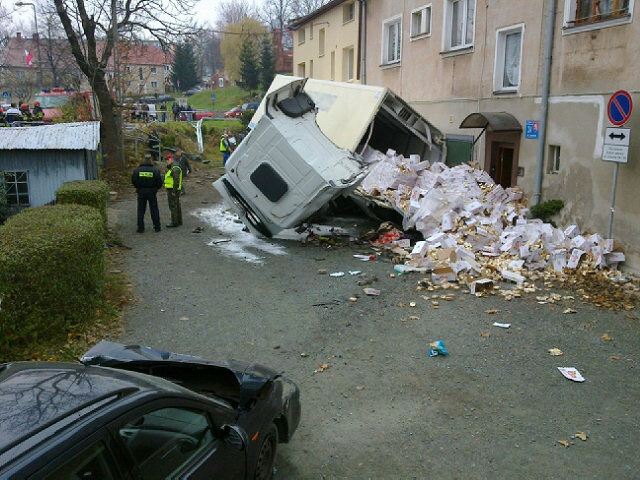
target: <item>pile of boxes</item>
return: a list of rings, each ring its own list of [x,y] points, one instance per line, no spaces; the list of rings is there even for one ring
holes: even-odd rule
[[[583,234],[575,224],[563,230],[531,217],[527,202],[519,188],[505,188],[495,183],[488,173],[467,164],[450,167],[442,163],[421,162],[416,154],[407,159],[391,150],[384,154],[380,152],[370,153],[368,160],[378,160],[360,186],[363,194],[375,197],[403,215],[403,230],[416,229],[425,238],[406,250],[405,270],[429,268],[434,284],[464,279],[474,294],[487,289],[492,280],[510,281],[520,284],[542,272],[551,272],[555,275],[562,275],[565,269],[600,269],[604,267],[614,270],[625,258],[623,252],[614,251],[614,242],[597,234]],[[394,245],[396,253],[399,245]]]

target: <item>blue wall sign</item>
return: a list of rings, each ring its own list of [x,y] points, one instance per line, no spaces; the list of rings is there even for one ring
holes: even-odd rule
[[[525,127],[525,139],[539,139],[540,121],[534,120],[527,120]]]

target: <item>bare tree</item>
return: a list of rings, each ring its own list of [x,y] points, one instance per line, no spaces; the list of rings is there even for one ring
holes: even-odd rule
[[[9,37],[13,29],[13,23],[11,15],[11,11],[10,13],[4,5],[0,5],[0,38],[4,38]]]
[[[92,87],[100,108],[106,154],[106,167],[124,168],[124,160],[119,122],[117,104],[109,89],[107,74],[107,66],[121,38],[130,41],[151,37],[165,46],[184,32],[195,32],[196,30],[190,19],[197,0],[136,0],[123,2],[118,0],[53,0],[75,60]]]
[[[40,4],[38,10],[38,16],[40,19],[39,37],[43,76],[45,76],[45,72],[50,74],[50,78],[43,78],[43,87],[62,87],[66,88],[78,84],[81,76],[83,75],[70,50],[65,33],[60,23],[56,10],[50,4],[44,5]]]
[[[220,3],[216,8],[218,14],[218,18],[216,25],[217,30],[224,30],[225,26],[241,22],[245,18],[258,18],[259,16],[257,11],[248,0],[228,0]]]
[[[293,18],[297,16],[295,9],[295,0],[263,0],[261,11],[261,19],[270,27],[271,31],[278,29],[284,29],[288,22]]]
[[[330,0],[292,0],[292,9],[294,13],[294,18],[297,18],[305,16],[313,12],[327,3]]]

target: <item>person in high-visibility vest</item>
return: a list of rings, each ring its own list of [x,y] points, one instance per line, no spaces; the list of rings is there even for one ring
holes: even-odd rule
[[[173,156],[170,154],[165,157],[167,168],[164,181],[164,186],[167,191],[168,197],[168,203],[171,214],[171,223],[165,226],[172,228],[182,225],[182,215],[180,201],[180,196],[182,188],[182,183],[183,177],[182,170],[179,165],[175,164]]]
[[[226,128],[222,133],[220,140],[220,150],[223,154],[223,167],[227,162],[231,153],[231,147],[228,139],[229,137],[229,132]]]

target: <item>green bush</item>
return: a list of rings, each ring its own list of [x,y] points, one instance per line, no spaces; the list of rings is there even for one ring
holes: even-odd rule
[[[103,224],[106,235],[107,221],[107,205],[109,193],[109,187],[106,182],[98,180],[87,180],[83,181],[75,181],[65,182],[56,192],[57,203],[62,204],[74,204],[90,206],[98,209],[103,219]]]
[[[561,200],[549,200],[536,205],[531,207],[530,210],[532,218],[536,218],[541,219],[544,223],[549,223],[555,227],[557,225],[550,219],[555,215],[561,211],[564,206],[564,202]]]
[[[10,218],[0,229],[0,361],[7,360],[8,352],[44,339],[66,338],[68,328],[80,325],[91,320],[102,299],[104,272],[104,229],[100,212],[95,208],[83,205],[69,204],[30,208]]]
[[[161,146],[164,148],[174,148],[176,145],[176,139],[175,135],[166,135],[162,137],[161,138]]]

